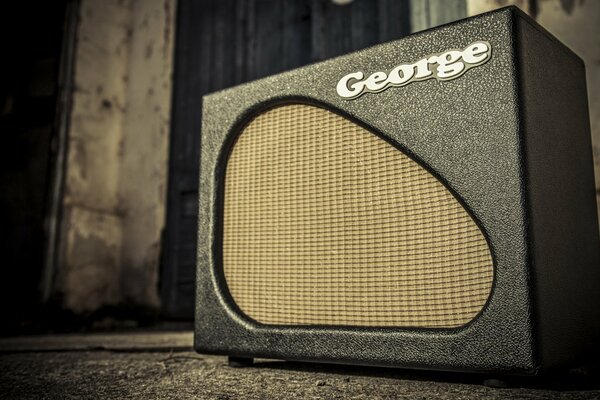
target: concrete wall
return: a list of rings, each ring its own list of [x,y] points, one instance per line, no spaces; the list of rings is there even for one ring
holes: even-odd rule
[[[473,15],[511,4],[515,4],[533,17],[543,26],[574,51],[585,61],[587,78],[590,119],[594,153],[597,199],[600,206],[600,1],[562,0],[539,0],[532,3],[536,6],[531,8],[532,2],[525,0],[467,0],[467,11],[469,15]]]
[[[64,306],[76,312],[86,312],[108,305],[127,303],[153,308],[159,307],[158,286],[160,235],[164,225],[165,211],[174,19],[175,0],[83,0],[81,4],[77,43],[73,97],[61,227],[61,235],[55,292],[62,295]]]

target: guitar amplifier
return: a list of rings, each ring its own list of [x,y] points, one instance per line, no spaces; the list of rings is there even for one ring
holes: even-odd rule
[[[198,352],[226,355],[239,362],[262,358],[445,370],[534,374],[543,368],[570,365],[591,350],[600,330],[600,251],[584,65],[578,57],[517,8],[506,8],[411,35],[405,38],[208,95],[203,100],[199,206],[195,347]]]

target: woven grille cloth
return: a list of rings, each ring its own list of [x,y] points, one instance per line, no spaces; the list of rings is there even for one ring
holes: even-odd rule
[[[226,282],[235,302],[245,314],[261,323],[281,325],[311,325],[394,327],[454,327],[466,324],[482,309],[491,291],[493,270],[491,254],[483,234],[464,208],[434,176],[402,152],[371,132],[336,114],[318,107],[295,104],[277,107],[259,115],[246,126],[232,149],[226,168],[223,215],[223,265]]]

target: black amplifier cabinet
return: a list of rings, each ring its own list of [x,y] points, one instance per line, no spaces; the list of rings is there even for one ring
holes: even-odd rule
[[[576,55],[516,8],[504,8],[340,57],[208,95],[204,98],[200,180],[195,350],[249,360],[253,357],[446,370],[534,374],[542,368],[570,364],[589,351],[598,337],[600,318],[600,252],[584,65]]]

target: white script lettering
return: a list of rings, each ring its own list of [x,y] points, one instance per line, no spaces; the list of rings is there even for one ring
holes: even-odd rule
[[[476,41],[462,50],[451,49],[446,52],[425,57],[413,63],[400,65],[394,68],[388,73],[381,71],[374,72],[366,78],[363,72],[358,71],[349,74],[340,79],[336,87],[338,95],[346,99],[354,99],[367,92],[374,93],[380,92],[390,87],[397,87],[404,86],[412,82],[435,78],[442,81],[454,79],[460,76],[470,69],[483,64],[491,58],[491,45],[484,41]]]

